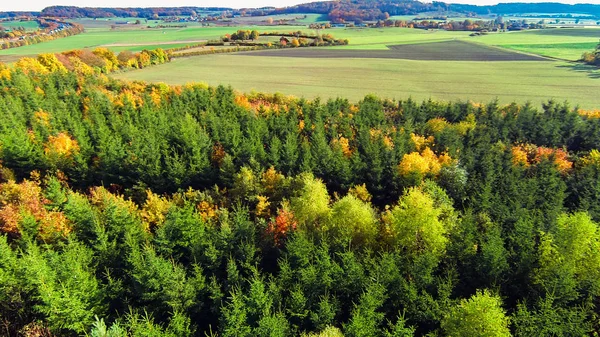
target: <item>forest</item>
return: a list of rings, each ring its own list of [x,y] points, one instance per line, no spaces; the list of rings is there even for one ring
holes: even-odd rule
[[[544,106],[471,102],[393,101],[369,95],[356,104],[345,99],[309,100],[276,94],[240,93],[229,87],[194,84],[179,86],[118,81],[98,72],[80,72],[61,67],[49,55],[31,66],[35,58],[12,67],[0,66],[0,336],[78,336],[111,337],[140,336],[303,336],[307,337],[476,336],[591,336],[598,333],[600,277],[600,110],[584,111],[570,104],[547,101]]]

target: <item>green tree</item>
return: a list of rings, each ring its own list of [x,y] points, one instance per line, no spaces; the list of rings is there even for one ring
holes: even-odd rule
[[[344,245],[350,244],[351,246],[362,247],[369,247],[374,244],[378,233],[378,225],[375,212],[370,205],[358,199],[352,195],[348,195],[333,204],[330,217],[328,218],[326,230],[332,239]]]
[[[488,290],[479,291],[468,300],[462,299],[460,303],[451,308],[441,321],[441,327],[444,333],[448,336],[463,336],[486,337],[507,337],[511,336],[509,328],[509,320],[502,306],[502,302],[499,296],[491,294]]]

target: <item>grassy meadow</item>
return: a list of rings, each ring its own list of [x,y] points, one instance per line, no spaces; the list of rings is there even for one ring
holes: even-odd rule
[[[217,39],[226,34],[231,33],[239,29],[258,29],[262,31],[268,31],[289,30],[289,27],[278,28],[274,27],[202,27],[198,26],[183,28],[150,29],[141,27],[136,29],[121,29],[113,30],[109,28],[99,29],[89,29],[81,34],[42,43],[4,50],[0,50],[0,62],[3,56],[16,55],[36,55],[42,53],[56,53],[69,50],[102,47],[107,47],[117,52],[122,50],[139,51],[144,49],[165,48],[173,48],[193,44],[212,39]]]
[[[491,34],[473,38],[473,40],[482,43],[550,57],[563,59],[573,61],[578,60],[584,52],[593,50],[600,40],[600,28],[580,28],[558,29],[549,29]]]
[[[21,27],[25,28],[26,31],[34,31],[38,29],[39,28],[39,24],[35,21],[2,21],[1,23],[0,21],[0,26],[5,28],[6,29],[12,30]]]
[[[599,74],[586,67],[577,68],[566,63],[551,62],[475,62],[425,61],[378,59],[325,59],[252,56],[248,54],[209,55],[175,60],[165,65],[118,74],[116,78],[175,84],[183,84],[189,82],[205,82],[211,85],[226,84],[245,92],[253,91],[276,92],[310,98],[346,97],[356,102],[370,93],[389,98],[404,99],[410,97],[419,100],[431,99],[442,100],[469,100],[487,103],[497,98],[501,103],[522,102],[530,101],[537,106],[551,98],[561,101],[567,100],[586,108],[600,107],[600,79],[596,78]]]

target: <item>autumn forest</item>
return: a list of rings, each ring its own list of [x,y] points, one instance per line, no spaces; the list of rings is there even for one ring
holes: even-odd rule
[[[176,86],[115,80],[84,65],[85,58],[102,57],[102,51],[61,55],[69,67],[59,66],[55,55],[0,68],[0,336],[224,336],[386,337],[401,336],[581,336],[599,333],[600,251],[600,112],[550,100],[541,107],[491,102],[392,101],[369,95],[356,104],[345,99],[309,100],[263,93],[241,94],[230,87],[195,84]],[[141,61],[134,56],[113,62],[129,62],[131,67],[166,57],[149,53]]]

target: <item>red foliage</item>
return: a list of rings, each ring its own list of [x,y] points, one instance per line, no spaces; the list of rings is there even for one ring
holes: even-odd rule
[[[276,245],[279,246],[284,242],[289,232],[297,228],[297,223],[292,212],[284,208],[278,210],[278,214],[274,221],[270,222],[268,226],[267,231],[273,238]]]

